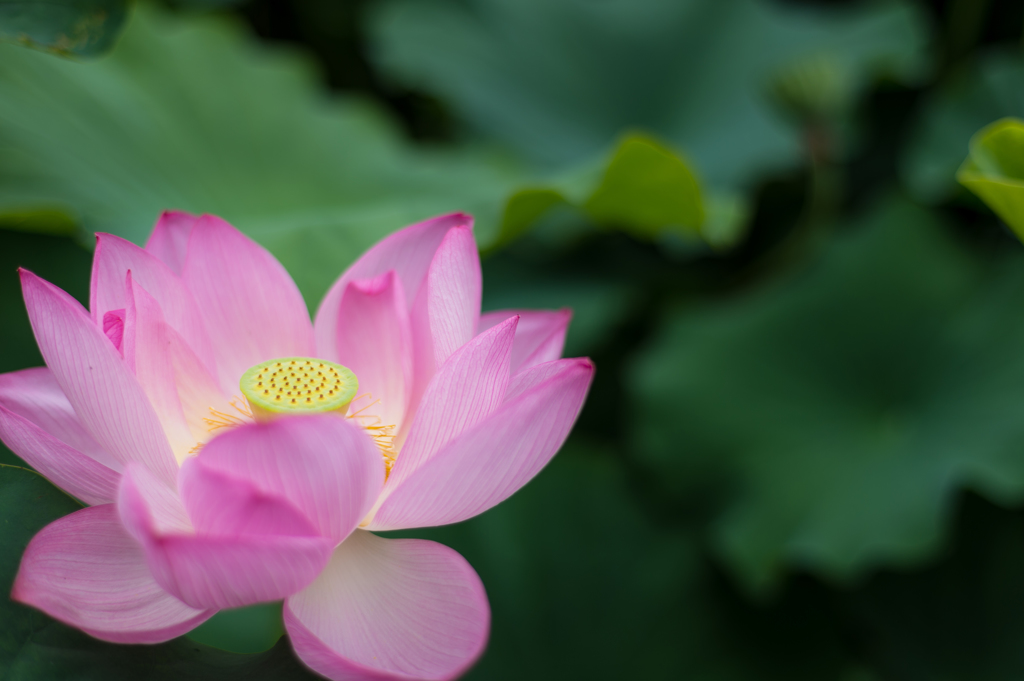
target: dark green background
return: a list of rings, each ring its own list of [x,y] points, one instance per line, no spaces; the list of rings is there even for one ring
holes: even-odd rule
[[[142,242],[162,207],[221,213],[273,251],[293,273],[312,309],[336,275],[369,244],[405,223],[447,210],[473,211],[484,256],[484,307],[574,307],[567,354],[591,356],[599,369],[585,409],[566,447],[536,479],[501,506],[460,525],[405,533],[444,542],[466,555],[486,584],[493,612],[492,642],[469,679],[689,679],[715,681],[1009,681],[1024,678],[1024,247],[989,210],[954,181],[972,133],[1002,116],[1024,116],[1024,4],[1010,0],[895,2],[737,0],[181,0],[162,4],[1,2],[0,102],[0,371],[40,364],[16,280],[23,265],[86,301],[92,231],[109,231]],[[0,679],[311,679],[283,640],[266,654],[232,655],[182,638],[159,646],[116,646],[98,642],[6,600],[0,607]],[[6,452],[0,456],[0,587],[8,590],[26,541],[45,524],[77,505]],[[111,21],[80,24],[99,7]]]

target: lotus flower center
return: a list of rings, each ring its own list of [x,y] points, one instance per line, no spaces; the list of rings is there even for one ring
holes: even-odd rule
[[[273,360],[253,366],[244,373],[240,381],[240,387],[252,410],[253,417],[258,421],[266,421],[281,415],[295,415],[337,412],[344,416],[356,393],[359,383],[354,373],[347,367],[320,359],[294,357]]]

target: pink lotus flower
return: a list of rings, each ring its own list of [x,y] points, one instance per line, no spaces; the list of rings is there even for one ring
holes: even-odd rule
[[[455,214],[413,225],[381,241],[343,274],[324,298],[313,325],[294,282],[274,257],[217,217],[163,214],[144,250],[110,234],[97,237],[89,313],[65,292],[26,271],[20,272],[29,317],[47,367],[0,375],[0,439],[50,480],[90,506],[49,524],[32,541],[25,552],[11,596],[102,640],[130,643],[155,643],[182,635],[221,609],[283,599],[285,625],[298,656],[312,669],[332,679],[450,679],[464,672],[482,654],[491,616],[482,583],[467,562],[452,550],[431,541],[381,538],[370,531],[442,525],[467,519],[501,502],[533,477],[560,448],[580,410],[594,372],[588,359],[559,359],[569,318],[568,312],[506,311],[480,315],[481,273],[469,217]]]

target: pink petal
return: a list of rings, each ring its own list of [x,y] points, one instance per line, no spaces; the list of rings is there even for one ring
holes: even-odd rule
[[[421,398],[436,370],[456,349],[469,341],[478,326],[481,289],[479,256],[469,227],[456,227],[449,230],[434,256],[426,277],[413,305],[410,317],[413,336],[413,383],[410,399],[410,411],[406,418],[407,423],[421,403]]]
[[[25,551],[12,593],[12,599],[36,607],[57,619],[101,639],[119,643],[158,643],[182,635],[207,619],[215,612],[191,608],[161,589],[148,570],[142,550],[120,524],[115,506],[109,504],[80,510],[51,523],[34,537]]]
[[[111,341],[116,349],[122,350],[124,326],[125,309],[106,311],[103,316],[101,325],[104,333]]]
[[[196,223],[192,232],[182,278],[195,297],[203,313],[214,350],[220,382],[225,392],[235,394],[242,374],[253,365],[276,358],[315,355],[313,332],[305,304],[298,289],[282,265],[268,252],[220,218],[204,214]]]
[[[127,285],[130,291],[123,336],[122,353],[152,403],[171,444],[176,459],[180,461],[212,436],[210,420],[246,422],[250,420],[247,409],[233,406],[242,402],[227,398],[205,364],[187,343],[165,320],[156,300],[136,282],[129,272]]]
[[[203,479],[205,471],[200,466],[183,468],[183,484],[202,483],[203,489],[191,490],[190,509],[197,513],[198,525],[208,530],[215,527],[244,528],[248,531],[231,534],[197,534],[182,526],[172,505],[181,502],[168,496],[169,490],[144,470],[132,465],[126,471],[119,490],[118,509],[125,527],[142,545],[150,571],[160,586],[187,604],[197,608],[224,608],[280,599],[305,587],[317,576],[329,559],[334,542],[312,534],[312,525],[298,522],[301,515],[280,499],[266,498],[249,483],[221,475],[215,480]],[[209,491],[213,485],[222,486],[221,504]],[[303,534],[273,534],[286,526]],[[287,514],[286,520],[268,524],[261,521]],[[256,519],[247,526],[245,516],[256,511]]]
[[[150,539],[152,534],[189,534],[195,532],[175,485],[170,486],[146,468],[135,463],[130,463],[125,469],[119,487],[117,503],[122,522],[129,533],[138,541],[143,544]]]
[[[117,472],[123,469],[123,465],[102,448],[86,431],[75,413],[74,409],[56,381],[51,371],[44,366],[4,374],[0,374],[0,404],[15,414],[27,420],[56,439]]]
[[[425,286],[427,313],[433,346],[435,366],[440,366],[452,353],[470,340],[476,331],[480,314],[482,283],[479,255],[471,229],[467,226],[450,229],[437,251],[428,271]]]
[[[405,414],[412,377],[412,342],[407,309],[400,281],[392,270],[370,280],[355,280],[349,283],[340,302],[337,333],[337,361],[351,369],[358,377],[360,397],[353,404],[353,410],[362,409],[360,420],[369,425],[365,415],[378,416],[381,425],[393,425],[397,431]]]
[[[504,310],[491,312],[481,315],[478,331],[480,333],[512,316],[518,315],[519,319],[511,359],[511,372],[515,374],[522,369],[561,358],[568,326],[572,316],[571,310],[565,308],[556,311],[546,310]]]
[[[483,586],[471,566],[457,552],[434,542],[412,539],[385,539],[360,530],[338,547],[326,569],[313,584],[285,601],[285,626],[297,655],[310,668],[334,681],[353,681],[357,679],[454,679],[466,671],[482,653],[489,634],[490,612]]]
[[[477,515],[506,499],[539,472],[561,447],[581,409],[593,375],[593,365],[587,359],[567,359],[536,366],[520,373],[508,388],[510,397],[498,410],[451,442],[406,479],[384,500],[368,528],[378,530],[431,526],[458,522]]]
[[[177,275],[181,274],[185,263],[190,235],[198,217],[182,211],[164,211],[156,223],[144,249],[161,260]]]
[[[250,482],[206,467],[196,458],[189,458],[182,467],[179,482],[183,502],[198,536],[210,538],[217,537],[229,540],[241,537],[285,535],[289,536],[310,537],[318,535],[317,529],[302,512],[282,497],[266,493]]]
[[[0,437],[6,446],[23,459],[45,477],[69,494],[90,505],[111,503],[115,498],[120,474],[52,436],[28,420],[0,404]]]
[[[322,535],[333,539],[332,546],[345,538],[369,512],[383,485],[385,468],[380,451],[364,430],[349,420],[333,415],[282,418],[266,423],[241,426],[215,438],[202,449],[195,461],[203,467],[249,481],[262,493],[286,499],[304,513]]]
[[[23,292],[29,317],[42,355],[85,430],[107,452],[120,462],[140,461],[169,482],[173,482],[177,472],[177,465],[159,420],[143,390],[114,346],[76,301],[63,291],[25,270],[20,270]]]
[[[386,490],[394,489],[459,434],[481,422],[502,403],[509,380],[509,362],[518,318],[512,317],[479,335],[454,353],[439,370],[423,395],[420,406],[386,485]]]
[[[128,307],[128,292],[125,285],[127,273],[131,272],[133,280],[147,291],[157,302],[167,323],[176,330],[205,362],[212,363],[212,348],[196,301],[177,275],[161,260],[132,243],[114,235],[98,234],[93,263],[90,310],[97,324],[102,326],[107,312],[123,310]]]
[[[320,356],[333,361],[339,361],[333,354],[337,349],[336,334],[341,301],[349,283],[354,280],[364,280],[373,279],[392,269],[397,273],[406,297],[406,304],[411,306],[414,302],[436,252],[448,231],[456,226],[472,226],[472,218],[466,214],[456,213],[434,218],[409,226],[390,235],[375,245],[355,262],[332,286],[321,302],[316,317],[316,340]]]
[[[137,380],[144,390],[158,417],[177,461],[182,461],[196,445],[197,441],[190,430],[178,394],[174,359],[175,354],[174,346],[184,342],[166,322],[158,302],[136,282],[130,270],[127,276],[128,300],[127,304],[123,350],[126,361],[134,368]]]

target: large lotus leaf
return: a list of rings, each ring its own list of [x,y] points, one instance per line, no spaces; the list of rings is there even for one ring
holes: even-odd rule
[[[984,54],[955,72],[941,87],[927,95],[916,118],[908,128],[909,141],[900,161],[901,177],[916,199],[925,202],[938,202],[950,198],[956,190],[956,173],[968,150],[969,141],[976,131],[998,119],[1009,116],[1024,117],[1024,61],[1019,50],[996,50]]]
[[[992,124],[978,132],[971,141],[969,154],[957,174],[957,179],[986,202],[1017,234],[1019,238],[1024,238],[1024,121],[1008,118]]]
[[[1019,501],[1024,495],[1024,421],[1019,417],[1024,398],[1024,260],[1018,255],[984,263],[951,239],[930,213],[895,201],[871,213],[860,225],[848,227],[807,270],[780,284],[710,305],[673,311],[631,374],[637,451],[662,480],[681,487],[712,479],[725,496],[714,534],[720,550],[738,576],[754,590],[772,585],[786,568],[810,569],[833,578],[849,578],[874,565],[911,563],[931,554],[941,539],[950,493],[967,484],[1000,501]]]
[[[128,8],[128,0],[0,0],[0,39],[16,41],[20,43],[66,55],[70,54],[90,56],[104,52],[112,46],[124,22]]]
[[[1007,512],[972,495],[965,495],[952,548],[939,564],[911,573],[884,572],[845,598],[850,605],[846,620],[863,632],[862,644],[866,656],[883,679],[900,679],[906,681],[1003,681],[1024,678],[1024,653],[1019,642],[1024,638],[1024,544],[1021,540],[1022,518],[1020,512]]]
[[[625,129],[648,130],[685,152],[708,187],[736,187],[766,172],[797,165],[801,149],[796,128],[779,116],[768,94],[773,81],[805,63],[830,63],[839,90],[855,93],[880,72],[899,78],[913,77],[920,69],[925,33],[920,15],[909,4],[894,2],[821,13],[761,0],[465,0],[393,0],[373,16],[376,62],[402,83],[437,94],[475,128],[537,161],[562,167],[600,153]]]
[[[709,567],[694,533],[643,505],[643,488],[631,483],[625,467],[605,448],[574,438],[541,475],[509,500],[478,518],[453,526],[400,533],[434,539],[456,548],[476,568],[487,588],[493,615],[491,642],[483,658],[465,679],[496,681],[587,679],[596,681],[621,679],[737,681],[853,679],[842,674],[854,667],[821,603],[766,609],[736,601]]]
[[[144,240],[160,210],[171,208],[220,214],[269,247],[294,275],[307,298],[314,302],[346,264],[383,235],[417,219],[456,209],[476,213],[482,243],[494,235],[503,200],[517,173],[480,156],[412,149],[383,114],[359,99],[330,100],[315,88],[308,63],[292,55],[257,46],[235,27],[215,18],[176,20],[146,5],[139,6],[117,47],[103,60],[80,64],[11,45],[0,45],[0,213],[63,208],[88,230],[113,232],[138,242]]]
[[[616,145],[608,160],[598,164],[583,164],[542,185],[521,189],[509,198],[503,214],[501,228],[495,247],[502,246],[520,237],[555,207],[570,207],[597,225],[612,229],[621,229],[642,240],[655,240],[666,231],[690,237],[703,236],[711,245],[732,245],[740,235],[738,220],[726,225],[724,236],[714,230],[720,224],[712,222],[710,230],[706,230],[705,209],[698,181],[688,164],[678,153],[646,135],[626,134]]]

